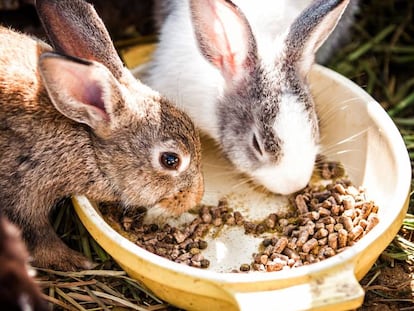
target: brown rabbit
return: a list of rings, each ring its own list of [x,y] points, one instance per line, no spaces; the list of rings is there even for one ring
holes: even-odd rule
[[[165,208],[166,213],[179,214],[200,202],[203,191],[203,183],[200,161],[200,141],[193,124],[189,118],[156,92],[137,81],[123,65],[102,22],[91,5],[81,0],[38,0],[36,4],[40,18],[57,53],[45,43],[5,28],[0,29],[0,201],[8,218],[20,227],[34,260],[33,265],[58,269],[71,270],[91,267],[91,263],[82,255],[70,249],[58,238],[49,221],[50,210],[59,199],[76,194],[83,194],[95,201],[121,201],[126,208],[140,206]]]

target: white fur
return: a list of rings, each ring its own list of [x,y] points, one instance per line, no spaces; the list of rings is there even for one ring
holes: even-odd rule
[[[273,129],[279,136],[283,144],[282,148],[283,154],[281,159],[277,166],[273,165],[269,165],[261,167],[251,173],[254,178],[270,190],[282,194],[289,194],[298,190],[306,186],[312,174],[314,164],[314,160],[320,148],[313,142],[311,125],[307,119],[307,114],[303,110],[303,106],[294,95],[286,94],[282,97],[279,113],[275,121]]]

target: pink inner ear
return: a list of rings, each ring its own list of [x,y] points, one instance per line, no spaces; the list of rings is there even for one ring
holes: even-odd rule
[[[82,97],[81,101],[85,103],[86,104],[97,107],[105,116],[105,119],[109,119],[108,114],[106,110],[103,98],[103,92],[101,87],[94,83],[90,83],[88,87],[84,90],[83,94],[80,94]]]
[[[80,104],[88,105],[92,109],[97,113],[105,120],[109,120],[109,116],[106,109],[104,99],[103,88],[102,83],[98,81],[99,77],[95,77],[96,74],[94,70],[92,65],[82,65],[74,63],[67,63],[72,68],[67,68],[67,73],[66,78],[67,87],[73,97],[77,99]]]
[[[192,3],[192,10],[196,35],[199,41],[201,51],[208,60],[222,72],[226,79],[232,79],[245,70],[246,62],[250,50],[252,37],[250,28],[246,20],[242,14],[236,7],[223,0],[218,0],[204,1],[194,0]]]

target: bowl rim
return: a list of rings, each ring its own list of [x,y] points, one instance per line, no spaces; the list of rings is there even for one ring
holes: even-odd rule
[[[228,284],[264,282],[298,278],[311,274],[317,274],[328,269],[340,268],[351,262],[379,237],[385,229],[390,227],[402,211],[409,196],[411,181],[411,164],[405,144],[395,124],[378,102],[352,81],[332,70],[320,65],[314,65],[313,70],[318,73],[338,82],[347,88],[351,89],[361,97],[375,123],[380,125],[387,131],[382,131],[382,135],[386,136],[388,140],[393,142],[392,151],[397,161],[397,169],[395,173],[399,176],[395,189],[397,190],[388,208],[399,207],[391,216],[384,219],[363,238],[347,250],[332,257],[325,259],[321,262],[281,271],[264,273],[260,272],[243,273],[219,272],[196,268],[177,263],[152,253],[140,247],[118,233],[108,224],[104,220],[85,196],[74,196],[82,209],[97,228],[113,241],[142,259],[169,271],[194,278],[208,281]],[[140,274],[138,266],[135,271]]]

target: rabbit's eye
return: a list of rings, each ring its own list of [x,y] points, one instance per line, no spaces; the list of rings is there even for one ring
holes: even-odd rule
[[[255,134],[253,134],[253,136],[252,143],[255,150],[261,155],[263,154],[258,142],[257,138]]]
[[[160,155],[160,160],[159,158],[160,163],[162,166],[163,167],[170,170],[177,170],[179,167],[181,163],[181,161],[179,155],[175,153],[171,152],[165,152]]]

